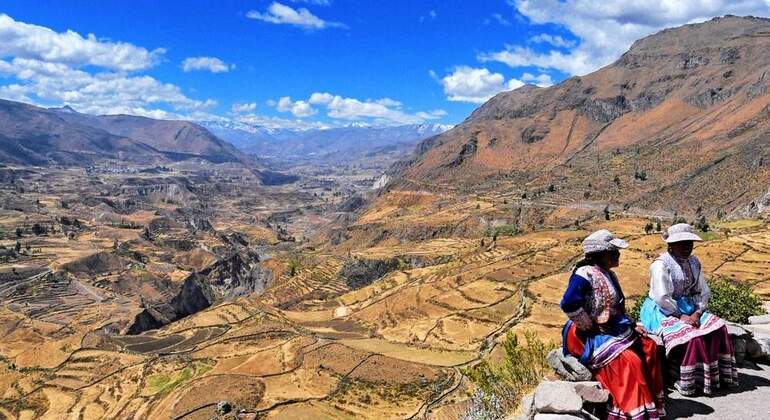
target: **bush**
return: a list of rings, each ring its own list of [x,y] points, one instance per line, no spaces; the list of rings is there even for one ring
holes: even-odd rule
[[[648,295],[648,293],[637,298],[632,309],[628,313],[634,321],[640,322],[640,314],[642,306]]]
[[[724,279],[713,279],[708,283],[711,290],[711,295],[708,306],[709,311],[726,320],[737,323],[747,323],[749,316],[762,315],[764,312],[761,299],[755,295],[749,285]]]
[[[552,342],[545,343],[537,337],[536,333],[531,331],[524,332],[525,344],[520,344],[517,336],[509,332],[502,344],[504,352],[503,360],[499,363],[493,364],[485,360],[478,364],[463,371],[479,389],[474,399],[474,405],[483,405],[487,413],[494,413],[501,416],[505,413],[510,413],[516,408],[525,394],[529,392],[541,382],[546,372],[550,371],[546,358],[549,351],[558,345]],[[478,411],[478,407],[471,407],[470,411]]]

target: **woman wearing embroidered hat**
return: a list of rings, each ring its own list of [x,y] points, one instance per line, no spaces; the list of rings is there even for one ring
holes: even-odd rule
[[[730,338],[723,320],[707,311],[710,291],[702,272],[700,261],[692,253],[694,241],[702,241],[691,225],[682,223],[671,226],[663,236],[669,250],[656,259],[649,268],[651,277],[649,297],[645,301],[641,311],[641,321],[646,329],[662,337],[667,355],[672,360],[681,360],[678,371],[679,378],[674,387],[683,395],[694,395],[700,390],[709,395],[722,384],[733,386],[737,384],[737,373],[734,354]]]
[[[571,275],[567,289],[561,302],[561,308],[570,317],[563,329],[563,346],[565,354],[571,353],[592,371],[597,379],[612,395],[612,402],[609,408],[609,419],[657,419],[664,416],[662,371],[656,344],[653,340],[636,331],[634,321],[626,314],[624,296],[616,275],[611,269],[619,265],[620,250],[628,247],[627,243],[606,230],[600,230],[588,236],[582,243],[585,255]]]

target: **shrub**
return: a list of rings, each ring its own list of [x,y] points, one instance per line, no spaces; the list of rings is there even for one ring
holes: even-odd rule
[[[637,298],[632,308],[628,313],[634,321],[640,321],[640,315],[642,306],[648,295],[646,294]]]
[[[502,344],[505,353],[501,362],[493,364],[485,360],[478,364],[463,371],[479,389],[474,399],[474,405],[482,405],[486,408],[488,413],[502,414],[512,412],[520,402],[523,396],[540,383],[546,372],[550,371],[546,358],[549,351],[558,345],[552,342],[545,343],[537,337],[536,333],[531,331],[524,331],[525,344],[521,344],[517,336],[509,332]],[[478,407],[471,407],[471,411],[478,411]]]
[[[760,315],[764,313],[761,299],[754,293],[749,285],[724,279],[713,279],[708,283],[711,290],[711,295],[708,306],[709,311],[726,320],[737,323],[746,323],[749,316]]]

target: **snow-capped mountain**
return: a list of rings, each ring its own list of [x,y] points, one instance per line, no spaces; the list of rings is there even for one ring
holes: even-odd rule
[[[397,126],[374,126],[358,123],[353,123],[340,127],[317,129],[273,129],[241,122],[221,120],[222,121],[204,121],[198,122],[220,137],[230,142],[243,151],[264,158],[300,160],[349,161],[381,152],[407,155],[420,140],[448,131],[452,126],[440,124],[417,124]]]

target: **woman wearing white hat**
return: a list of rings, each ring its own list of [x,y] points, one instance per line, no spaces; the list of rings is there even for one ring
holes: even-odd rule
[[[674,385],[682,395],[694,395],[700,390],[709,395],[722,384],[730,386],[737,384],[737,373],[732,345],[724,321],[707,311],[710,290],[705,280],[699,259],[692,255],[694,241],[702,241],[691,225],[683,223],[671,226],[663,236],[669,250],[656,259],[650,267],[650,292],[641,309],[641,321],[647,330],[662,337],[667,355],[673,359],[683,358],[679,366],[679,379]]]
[[[657,419],[664,416],[662,367],[658,357],[657,346],[653,340],[636,332],[634,321],[626,314],[624,296],[616,275],[611,269],[619,265],[620,250],[628,247],[627,243],[606,230],[600,230],[587,237],[583,242],[585,255],[571,275],[567,289],[561,302],[561,308],[569,318],[563,329],[563,351],[573,355],[589,368],[597,379],[612,396],[612,402],[609,408],[608,419]]]

